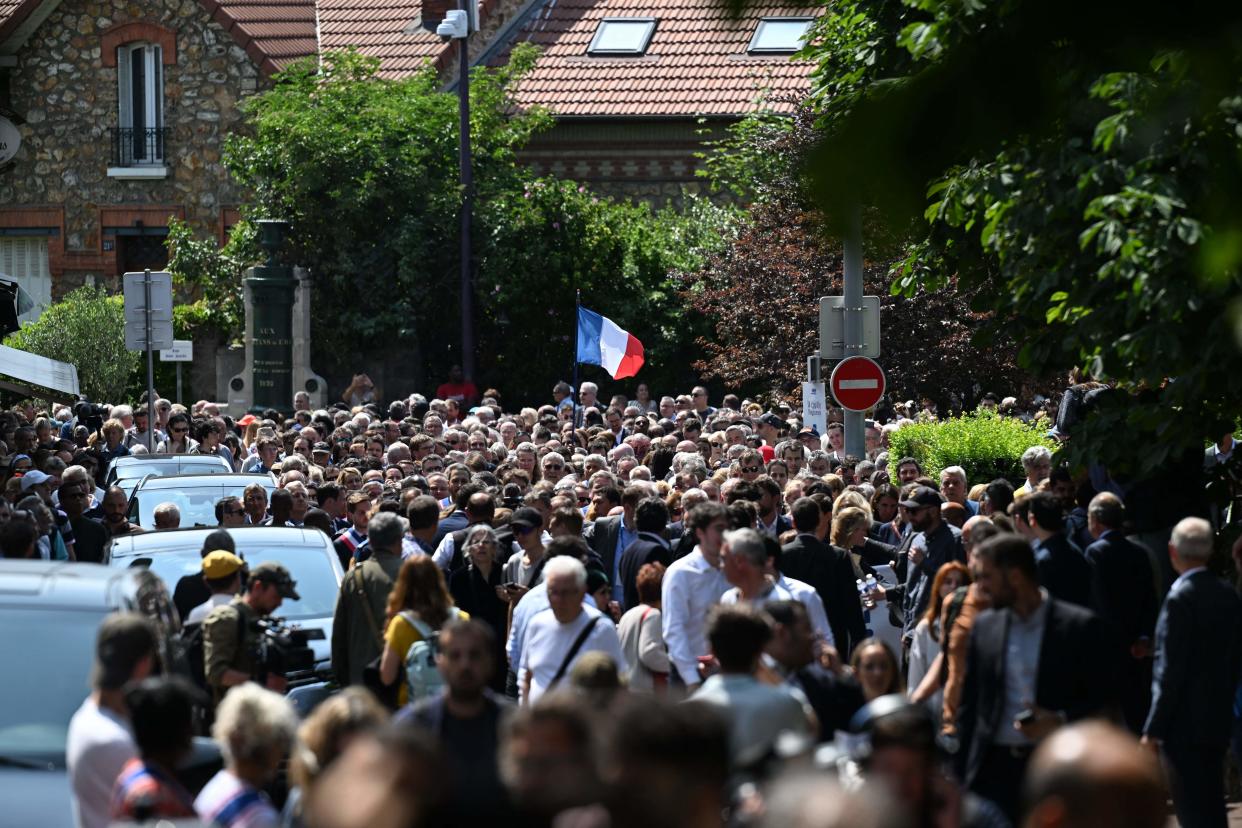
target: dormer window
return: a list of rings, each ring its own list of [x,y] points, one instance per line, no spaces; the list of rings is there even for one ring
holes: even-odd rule
[[[650,18],[604,18],[600,23],[588,49],[588,54],[592,56],[641,56],[645,54],[650,44],[658,19]]]
[[[127,44],[117,47],[119,117],[115,143],[115,165],[122,167],[133,167],[147,165],[162,165],[165,158],[165,138],[163,100],[163,58],[161,45],[141,42]]]
[[[793,54],[801,49],[814,18],[804,17],[768,17],[761,20],[747,50],[750,54],[766,55]]]

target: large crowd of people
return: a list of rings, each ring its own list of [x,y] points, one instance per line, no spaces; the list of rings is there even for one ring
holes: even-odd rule
[[[215,404],[133,406],[0,412],[7,478],[0,506],[0,551],[5,557],[106,563],[111,538],[134,532],[123,489],[98,487],[112,459],[136,452],[216,454],[238,471],[273,478],[219,502],[199,577],[173,587],[197,663],[186,677],[159,663],[154,629],[140,614],[115,614],[100,628],[92,692],[70,724],[67,757],[78,822],[90,828],[115,820],[198,819],[209,825],[967,826],[1161,826],[1172,809],[1183,827],[1225,825],[1227,753],[1242,746],[1234,705],[1240,689],[1242,600],[1214,568],[1219,534],[1230,515],[1178,515],[1157,543],[1135,533],[1126,485],[1058,466],[1043,444],[1021,455],[1024,479],[972,479],[961,465],[927,471],[915,458],[889,455],[889,436],[912,419],[935,417],[934,405],[887,404],[866,422],[865,451],[848,455],[839,410],[821,435],[792,412],[725,395],[713,408],[706,387],[680,397],[600,397],[595,384],[558,384],[548,405],[509,411],[494,388],[480,392],[456,373],[433,400],[416,394],[381,405],[366,375],[357,376],[340,403],[315,411],[301,393],[290,411],[224,416]],[[258,673],[248,641],[254,624],[299,595],[292,573],[273,561],[250,565],[226,529],[244,525],[307,526],[330,536],[343,573],[331,633],[332,694],[301,722],[285,697],[284,676]],[[195,734],[210,729],[224,767],[198,791],[176,776]],[[1228,462],[1235,445],[1230,434],[1206,449],[1207,464]],[[1047,417],[987,395],[1002,416]],[[179,515],[157,507],[154,532],[178,527]]]

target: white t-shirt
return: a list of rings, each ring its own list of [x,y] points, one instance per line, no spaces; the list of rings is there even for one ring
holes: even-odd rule
[[[584,604],[578,617],[568,624],[560,624],[551,608],[541,611],[532,618],[527,628],[523,645],[521,668],[518,676],[520,689],[524,688],[527,674],[531,677],[529,698],[522,701],[535,702],[546,692],[566,655],[585,626],[594,618],[598,619],[561,679],[562,683],[566,681],[575,664],[585,652],[600,651],[612,657],[621,676],[628,674],[628,666],[623,654],[614,624],[598,610]]]
[[[113,787],[124,765],[139,754],[126,721],[113,711],[98,706],[89,696],[70,720],[66,750],[67,767],[72,793],[72,802],[75,821],[82,828],[104,828],[108,825]]]
[[[212,595],[207,601],[191,610],[184,622],[185,625],[200,624],[204,621],[211,610],[218,606],[229,604],[235,596],[225,593],[218,593]]]

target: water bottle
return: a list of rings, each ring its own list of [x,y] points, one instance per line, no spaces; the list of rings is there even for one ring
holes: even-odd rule
[[[875,607],[874,593],[878,588],[878,583],[876,578],[872,574],[868,574],[864,585],[865,589],[864,598],[864,605],[867,609],[871,609]]]
[[[869,601],[866,592],[867,587],[863,579],[856,579],[856,588],[859,594],[861,604],[862,604],[864,623],[869,631],[871,631],[870,624],[870,615],[869,611],[873,605]]]

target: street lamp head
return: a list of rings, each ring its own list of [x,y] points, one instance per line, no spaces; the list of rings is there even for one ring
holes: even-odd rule
[[[277,256],[283,244],[288,231],[290,227],[289,223],[283,220],[266,219],[258,221],[258,240],[260,245],[266,252],[268,256],[267,263],[269,267],[277,265]]]

